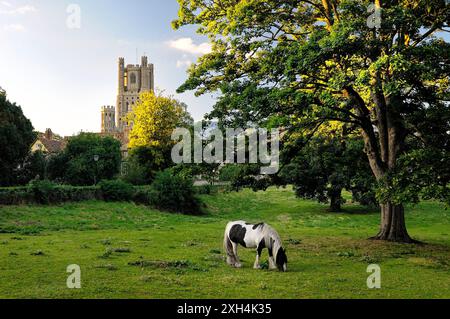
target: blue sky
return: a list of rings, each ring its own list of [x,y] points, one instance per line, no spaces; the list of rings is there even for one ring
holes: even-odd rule
[[[208,51],[207,39],[196,34],[193,26],[177,31],[172,30],[170,22],[177,17],[178,5],[176,0],[130,0],[126,1],[104,0],[73,0],[69,1],[53,0],[0,0],[0,86],[6,90],[10,100],[21,105],[26,116],[30,118],[37,130],[42,131],[49,126],[57,133],[64,135],[72,135],[82,130],[96,132],[100,130],[100,106],[105,105],[115,105],[117,89],[117,61],[119,56],[124,56],[127,64],[136,64],[136,48],[139,56],[146,54],[155,66],[155,82],[157,87],[188,104],[190,113],[198,120],[213,107],[214,99],[210,96],[194,97],[192,92],[180,95],[175,94],[175,90],[186,78],[186,70],[189,63],[195,62],[198,56]],[[79,5],[81,12],[81,29],[68,29],[66,22],[70,14],[66,10],[71,3]]]

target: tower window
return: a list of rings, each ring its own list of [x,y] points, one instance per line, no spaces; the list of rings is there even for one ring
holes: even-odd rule
[[[135,84],[136,82],[136,74],[134,73],[133,72],[130,76],[130,82],[131,84]]]

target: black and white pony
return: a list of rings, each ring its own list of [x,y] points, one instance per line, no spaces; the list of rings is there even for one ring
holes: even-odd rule
[[[279,235],[272,227],[264,223],[256,224],[249,224],[244,221],[235,221],[227,224],[224,236],[224,246],[227,256],[227,263],[232,266],[238,268],[242,267],[237,252],[238,245],[241,245],[246,248],[252,248],[257,250],[256,259],[254,265],[254,269],[260,269],[260,259],[263,248],[267,248],[269,252],[269,268],[274,269],[278,268],[279,271],[287,271],[287,257]]]

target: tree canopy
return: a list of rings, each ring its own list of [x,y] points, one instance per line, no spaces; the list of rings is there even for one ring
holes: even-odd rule
[[[186,25],[198,25],[198,32],[208,36],[212,44],[212,52],[201,57],[189,70],[189,77],[178,91],[195,90],[197,95],[220,89],[222,96],[209,116],[230,124],[248,121],[276,124],[291,130],[313,129],[330,121],[337,121],[359,132],[364,141],[367,157],[374,176],[387,189],[398,187],[397,197],[391,196],[394,192],[384,192],[382,199],[380,232],[373,238],[393,241],[412,242],[405,225],[403,203],[410,199],[400,189],[403,184],[395,182],[401,158],[416,151],[440,156],[444,166],[449,167],[448,159],[450,123],[449,106],[450,44],[440,37],[438,32],[449,32],[450,6],[445,0],[394,0],[390,1],[318,0],[229,0],[225,1],[203,0],[179,0],[180,8],[178,19],[172,23],[176,29]],[[429,178],[413,191],[419,193],[431,187],[439,199],[448,190],[450,177],[442,173],[439,178]],[[374,16],[367,11],[374,7],[382,16],[377,26],[367,22]],[[407,148],[407,139],[414,139],[413,148]],[[424,157],[415,156],[416,168]]]
[[[112,179],[119,173],[121,162],[120,142],[112,137],[103,137],[93,133],[82,133],[77,136],[71,137],[68,142],[67,146],[63,152],[50,158],[48,166],[48,172],[51,179],[66,183],[73,185],[93,185],[103,179]]]
[[[173,144],[171,137],[173,130],[178,127],[184,127],[193,121],[186,109],[186,105],[170,97],[163,96],[162,93],[145,92],[141,94],[139,101],[133,107],[132,111],[126,119],[132,124],[132,129],[130,135],[129,148],[144,147],[171,147]]]
[[[363,143],[361,139],[355,138],[344,138],[325,136],[317,136],[309,139],[297,138],[295,142],[285,148],[282,158],[282,168],[279,174],[283,183],[292,184],[297,196],[309,199],[316,199],[320,202],[330,203],[330,211],[337,212],[341,211],[341,204],[346,203],[341,193],[345,189],[352,192],[353,200],[365,205],[376,205],[375,194],[376,182],[371,172],[363,150]]]
[[[37,136],[29,119],[25,117],[20,106],[10,102],[7,98],[6,94],[0,92],[0,141],[2,148],[0,155],[0,186],[8,186],[15,185],[18,181],[18,170],[28,156],[32,144],[35,140]]]

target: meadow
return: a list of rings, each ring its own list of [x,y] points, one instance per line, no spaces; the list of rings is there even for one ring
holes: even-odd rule
[[[410,235],[425,243],[420,245],[399,244],[373,241],[367,238],[376,234],[380,217],[377,209],[370,209],[350,203],[346,204],[342,213],[329,213],[326,205],[295,198],[293,190],[272,188],[265,192],[220,193],[213,195],[202,195],[206,213],[202,216],[188,216],[161,212],[130,203],[110,203],[94,201],[53,206],[0,206],[0,298],[290,298],[450,298],[450,212],[439,203],[429,202],[407,207],[406,218]],[[239,249],[244,268],[235,270],[225,264],[222,246],[224,227],[229,220],[245,220],[249,222],[267,222],[276,228],[284,241],[289,259],[288,273],[252,269],[255,254],[253,250]],[[367,265],[376,263],[381,267],[382,289],[367,289]],[[68,289],[66,267],[71,264],[78,264],[81,268],[82,289]],[[266,250],[261,261],[268,259]]]

